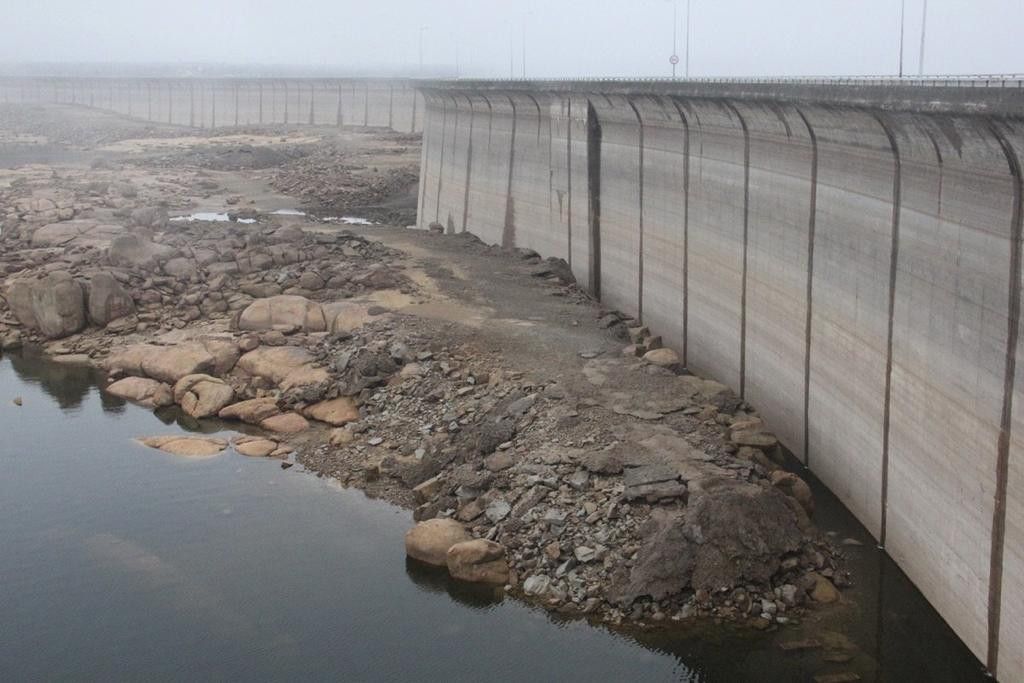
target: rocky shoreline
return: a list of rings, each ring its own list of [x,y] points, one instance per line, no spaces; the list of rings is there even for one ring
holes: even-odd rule
[[[490,247],[467,235],[422,234],[417,239],[513,273],[525,296],[553,302],[598,344],[554,354],[544,336],[512,342],[497,332],[507,319],[486,329],[455,317],[422,314],[422,309],[456,296],[442,292],[417,259],[397,247],[309,220],[301,226],[251,208],[233,215],[253,222],[172,222],[167,205],[185,204],[184,194],[215,191],[217,183],[198,172],[179,182],[176,196],[167,180],[123,181],[116,167],[62,175],[26,174],[0,187],[0,350],[34,344],[58,362],[89,363],[109,374],[108,393],[154,408],[175,405],[194,419],[213,417],[243,423],[256,432],[229,441],[199,437],[143,441],[152,447],[192,457],[213,456],[231,445],[246,456],[278,457],[411,509],[416,523],[407,538],[407,553],[417,560],[446,568],[458,580],[489,583],[564,615],[583,615],[615,624],[665,625],[695,618],[726,619],[762,629],[798,622],[808,611],[842,600],[839,589],[849,584],[840,546],[813,526],[814,500],[806,483],[786,467],[780,446],[754,410],[721,384],[688,374],[657,334],[616,311],[603,310],[575,285],[565,264],[525,251]],[[316,169],[336,158],[324,153],[307,162]]]

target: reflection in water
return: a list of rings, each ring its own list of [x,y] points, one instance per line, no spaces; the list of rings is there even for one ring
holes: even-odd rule
[[[90,367],[46,362],[29,354],[12,354],[8,356],[18,376],[24,381],[37,384],[65,410],[78,409],[87,395],[96,385],[98,373]]]
[[[446,594],[458,603],[474,609],[487,609],[502,603],[504,591],[502,587],[456,581],[451,578],[446,568],[431,566],[406,556],[405,568],[407,576],[416,586],[431,593]]]

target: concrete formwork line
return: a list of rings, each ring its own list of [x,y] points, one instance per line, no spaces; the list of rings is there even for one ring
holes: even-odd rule
[[[343,127],[343,102],[342,87],[339,83],[337,90],[336,122],[337,127]]]
[[[475,121],[475,110],[471,99],[468,95],[464,95],[470,108],[470,124],[465,173],[465,184],[463,202],[463,211],[461,232],[467,232],[472,163],[473,159],[473,136]]]
[[[438,223],[440,219],[440,202],[443,185],[443,178],[447,128],[448,108],[443,96],[441,96],[442,108],[442,125],[441,150],[441,154],[438,167],[435,209],[435,223]]]
[[[889,467],[889,454],[893,359],[894,315],[896,295],[896,277],[898,268],[899,248],[899,233],[901,213],[902,165],[899,147],[894,133],[883,114],[875,113],[874,117],[882,128],[890,142],[894,165],[892,225],[889,276],[888,303],[888,318],[886,348],[886,360],[882,438],[882,472],[879,547],[885,548],[887,525]]]
[[[587,129],[587,157],[590,252],[590,275],[589,290],[599,302],[601,299],[601,159],[602,131],[596,109],[588,98]]]
[[[389,86],[389,94],[388,117],[388,127],[392,129],[394,128],[394,86]]]
[[[989,129],[1002,148],[1014,179],[1014,205],[1011,232],[1010,275],[1007,318],[1008,323],[1000,431],[997,445],[996,486],[993,511],[989,586],[987,668],[994,674],[998,673],[998,665],[1002,595],[1003,561],[1006,526],[1006,502],[1015,377],[1021,306],[1022,244],[1022,223],[1024,219],[1024,183],[1020,161],[1017,154],[995,122],[989,122]]]
[[[689,219],[690,197],[690,122],[678,100],[673,97],[672,102],[683,124],[684,136],[683,211],[683,254],[682,329],[682,363],[685,368],[688,362],[688,305],[689,283]]]
[[[639,131],[638,158],[638,191],[639,203],[638,224],[639,236],[638,259],[637,315],[638,320],[642,325],[643,319],[644,258],[644,146],[645,126],[638,109],[632,99],[627,97],[626,100],[637,119]]]
[[[369,84],[364,84],[364,119],[363,123],[364,127],[369,125]]]
[[[809,429],[811,360],[812,345],[814,259],[814,244],[817,216],[819,153],[817,135],[808,118],[798,106],[794,108],[803,121],[808,131],[812,147],[811,178],[811,191],[807,243],[807,270],[806,293],[805,333],[804,384],[803,419],[803,462],[806,467],[810,467]]]
[[[517,110],[514,98],[506,96],[510,103],[512,110],[512,119],[511,140],[508,169],[506,197],[506,205],[502,243],[503,248],[515,248],[515,211],[512,193],[513,174],[515,161],[515,151],[517,131]]]
[[[573,123],[572,112],[572,97],[566,97],[567,114],[567,118],[565,131],[566,135],[566,155],[567,177],[567,261],[570,271],[572,271],[573,260],[572,237],[573,222],[572,207],[572,189],[573,185],[572,178],[572,127]]]
[[[421,148],[420,180],[418,184],[418,189],[419,197],[417,207],[417,222],[421,229],[428,226],[422,225],[426,195],[426,175],[429,171],[429,166],[430,158],[429,151],[430,147],[426,129],[424,130],[424,139]],[[339,85],[339,115],[341,104],[341,88]]]
[[[724,104],[739,120],[744,138],[744,168],[743,179],[744,187],[743,192],[744,196],[742,236],[741,305],[740,306],[740,353],[739,376],[739,398],[745,398],[746,369],[747,288],[748,272],[749,213],[750,179],[750,162],[751,148],[749,128],[745,119],[731,102],[724,100]]]

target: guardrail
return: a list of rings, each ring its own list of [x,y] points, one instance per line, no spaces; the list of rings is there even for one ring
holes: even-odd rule
[[[807,85],[912,86],[921,87],[973,87],[1024,88],[1024,74],[971,74],[967,75],[935,75],[904,77],[880,75],[852,76],[757,77],[726,77],[676,78],[650,77],[638,78],[634,77],[556,78],[543,77],[533,78],[506,78],[484,79],[463,78],[453,79],[423,79],[435,83],[455,82],[502,83],[583,83],[592,82],[627,83],[686,84]]]

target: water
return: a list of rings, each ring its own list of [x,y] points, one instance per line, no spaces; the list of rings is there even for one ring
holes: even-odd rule
[[[578,621],[566,622],[488,590],[449,581],[443,572],[425,570],[405,559],[402,538],[411,523],[409,513],[295,469],[282,470],[279,461],[245,458],[230,451],[213,459],[187,460],[142,447],[133,438],[182,431],[173,413],[155,414],[99,393],[92,371],[9,355],[0,366],[0,680],[377,680],[741,681],[810,680],[815,674],[857,670],[868,680],[966,681],[980,678],[980,668],[898,571],[870,546],[856,549],[860,587],[847,593],[852,606],[826,618],[805,620],[805,630],[823,638],[839,628],[855,643],[847,664],[821,662],[821,652],[783,653],[777,643],[808,635],[792,628],[776,634],[732,634],[727,631],[626,636]],[[861,533],[820,490],[818,522],[847,535]],[[224,424],[189,425],[216,434]]]
[[[252,224],[257,222],[256,219],[248,218],[238,218],[232,219],[227,213],[207,212],[197,212],[189,215],[172,217],[170,222],[185,222],[189,223],[198,221],[219,222],[228,222],[233,220],[236,222],[244,224]]]

